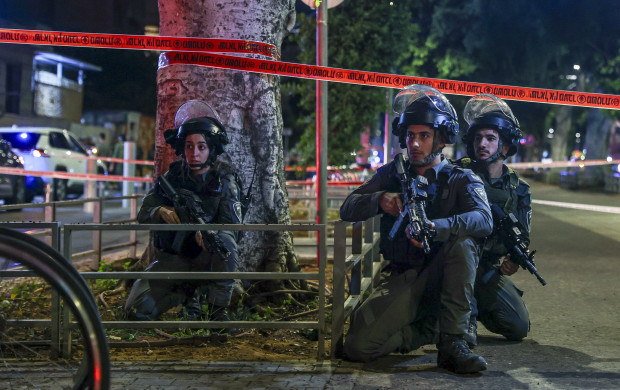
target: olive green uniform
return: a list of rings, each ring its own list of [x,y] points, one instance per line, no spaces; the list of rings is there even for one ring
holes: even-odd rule
[[[524,292],[519,290],[509,277],[499,273],[501,259],[507,254],[507,250],[496,235],[492,235],[485,242],[478,269],[475,286],[475,299],[472,309],[472,316],[476,316],[489,331],[503,335],[510,340],[520,340],[527,336],[530,327],[529,314],[522,297]],[[484,167],[476,164],[470,158],[464,158],[456,162],[457,165],[471,169],[481,177],[490,203],[499,205],[505,213],[513,213],[525,228],[524,239],[529,245],[529,235],[531,219],[531,194],[529,185],[518,176],[517,172],[504,165],[501,177],[494,179],[489,178]]]

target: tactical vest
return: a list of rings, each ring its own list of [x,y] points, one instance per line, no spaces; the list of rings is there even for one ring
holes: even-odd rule
[[[489,203],[498,205],[507,214],[512,213],[516,215],[518,200],[517,189],[519,185],[519,179],[516,173],[512,168],[508,168],[508,179],[506,180],[505,175],[501,175],[502,184],[500,188],[493,186],[487,179],[487,175],[477,173],[473,168],[477,168],[470,158],[462,158],[461,162],[464,168],[472,169],[481,179],[484,185]],[[482,249],[486,255],[502,255],[507,251],[499,239],[491,235],[485,242]]]
[[[518,201],[517,189],[519,185],[519,179],[516,173],[512,168],[508,168],[508,181],[506,181],[502,175],[502,179],[503,182],[501,188],[493,187],[485,175],[481,175],[473,169],[475,165],[471,159],[463,158],[461,161],[464,168],[472,169],[481,179],[484,185],[488,200],[490,204],[495,204],[501,207],[505,213],[516,213]]]
[[[405,237],[399,237],[391,243],[387,238],[388,234],[397,218],[385,213],[381,219],[381,251],[385,258],[391,261],[390,269],[401,272],[407,269],[423,266],[426,259],[422,250],[413,246]],[[426,211],[429,219],[443,217],[445,213],[440,208],[442,202],[436,202],[437,199],[443,197],[444,192],[448,191],[448,181],[453,169],[461,169],[453,164],[447,163],[438,174],[437,180],[429,184],[427,191],[427,204]],[[386,191],[400,193],[402,189],[399,176],[396,174],[396,170],[392,169],[389,173],[390,181]],[[435,243],[431,243],[431,251],[430,259],[439,249],[442,244]],[[411,177],[417,176],[409,171]]]

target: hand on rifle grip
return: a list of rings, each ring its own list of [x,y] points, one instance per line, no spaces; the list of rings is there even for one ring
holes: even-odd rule
[[[178,216],[173,207],[167,206],[161,206],[157,211],[157,215],[165,222],[169,224],[180,224],[181,222]]]
[[[403,206],[402,202],[398,193],[385,192],[380,196],[379,203],[380,208],[385,212],[397,218],[399,214],[403,210]]]

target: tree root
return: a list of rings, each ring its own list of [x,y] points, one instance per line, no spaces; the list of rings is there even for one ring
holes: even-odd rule
[[[314,309],[303,312],[290,315],[282,317],[277,320],[281,321],[300,317],[317,312],[319,311],[318,307],[317,309]],[[324,307],[324,309],[332,308],[332,304],[329,304]]]

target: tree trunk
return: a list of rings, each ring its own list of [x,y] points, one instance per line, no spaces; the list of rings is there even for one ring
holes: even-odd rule
[[[568,138],[571,133],[572,121],[572,107],[566,106],[561,106],[557,108],[556,115],[556,125],[552,145],[551,157],[553,161],[567,161],[567,152]]]
[[[256,167],[250,207],[244,221],[251,224],[290,224],[290,213],[284,173],[282,141],[282,123],[279,77],[238,71],[222,70],[186,65],[173,65],[159,69],[157,74],[158,96],[155,162],[155,176],[166,171],[170,162],[176,159],[172,150],[165,142],[162,131],[173,128],[175,112],[182,103],[191,99],[198,99],[206,102],[216,109],[227,129],[230,142],[226,149],[233,165],[237,168],[243,190],[247,192]],[[295,2],[291,0],[266,0],[256,1],[234,0],[159,0],[160,35],[214,38],[244,39],[269,43],[280,49],[284,36],[293,26],[295,18]],[[299,267],[293,247],[291,232],[242,232],[239,245],[240,271],[298,271]]]
[[[587,151],[586,156],[587,160],[605,160],[608,155],[608,145],[609,135],[614,121],[602,114],[601,109],[590,109],[587,118],[584,148]],[[604,185],[605,181],[605,176],[609,170],[609,166],[602,165],[600,166],[593,166],[585,167],[581,185],[592,187],[599,187]]]

